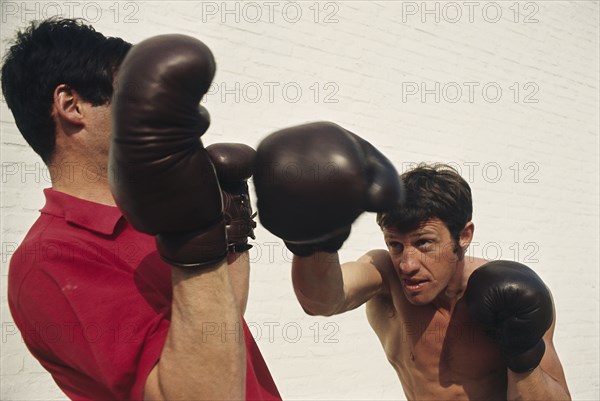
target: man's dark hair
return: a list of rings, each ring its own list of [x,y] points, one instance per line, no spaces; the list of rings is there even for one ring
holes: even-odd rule
[[[470,187],[454,168],[444,164],[420,164],[416,167],[402,174],[401,179],[405,187],[406,194],[405,203],[391,211],[377,214],[377,222],[381,228],[392,227],[402,232],[407,232],[415,229],[424,222],[433,218],[438,218],[446,225],[457,246],[460,234],[464,227],[472,218],[472,199]]]
[[[16,124],[25,139],[46,164],[50,162],[55,149],[55,124],[51,115],[54,89],[62,83],[76,91],[86,101],[95,106],[107,104],[110,100],[113,92],[113,80],[114,74],[132,45],[119,38],[106,37],[80,20],[52,18],[40,22],[34,21],[24,30],[18,32],[14,43],[7,51],[2,68],[2,90],[8,105],[14,116]]]

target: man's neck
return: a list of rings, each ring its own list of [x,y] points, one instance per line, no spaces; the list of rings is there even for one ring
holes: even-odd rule
[[[447,313],[452,314],[454,308],[465,292],[469,274],[466,271],[466,266],[464,256],[463,258],[457,259],[454,273],[445,289],[432,303],[435,308],[443,314]]]
[[[445,291],[440,294],[432,303],[435,308],[442,313],[452,313],[456,305],[462,298],[467,287],[469,278],[473,271],[487,262],[486,260],[465,255],[455,263],[457,263],[455,273]]]
[[[55,185],[53,184],[52,188],[57,191],[62,192],[75,197],[89,201],[110,206],[116,206],[116,205],[108,187],[104,189],[104,188],[95,187],[75,188],[72,186],[67,186]]]
[[[91,164],[82,165],[77,163],[71,164],[62,164],[63,168],[56,168],[56,164],[50,168],[50,172],[53,189],[78,198],[110,206],[116,206],[111,193],[106,173],[106,169],[96,168]]]

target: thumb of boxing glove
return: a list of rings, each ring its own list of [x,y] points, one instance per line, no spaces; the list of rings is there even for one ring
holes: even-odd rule
[[[358,136],[349,132],[355,139],[358,145],[362,148],[365,159],[366,173],[369,177],[370,184],[368,188],[364,206],[365,211],[374,212],[386,211],[404,202],[405,195],[402,184],[397,175],[389,174],[395,169],[390,160],[371,144]]]

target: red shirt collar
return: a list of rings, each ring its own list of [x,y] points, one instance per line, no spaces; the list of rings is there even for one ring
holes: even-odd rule
[[[45,188],[44,193],[46,200],[46,205],[39,211],[42,213],[64,218],[69,223],[100,234],[109,235],[113,234],[117,224],[123,216],[121,212],[117,207],[105,205],[82,199],[54,190],[51,188]]]

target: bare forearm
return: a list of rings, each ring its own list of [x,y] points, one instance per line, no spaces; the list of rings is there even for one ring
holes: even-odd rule
[[[541,400],[556,401],[571,400],[570,394],[559,382],[545,372],[539,366],[532,371],[527,373],[515,373],[508,369],[508,384],[507,399],[510,401],[536,401]]]
[[[235,252],[230,252],[227,259],[229,265],[228,269],[232,286],[235,294],[240,312],[242,316],[245,314],[249,291],[249,274],[250,268],[249,255],[248,251],[239,253]]]
[[[310,314],[321,315],[330,315],[334,313],[344,301],[344,284],[341,267],[337,253],[332,253],[318,252],[311,256],[305,257],[294,256],[292,264],[292,279],[295,292],[300,303],[306,312]]]
[[[161,396],[166,400],[185,399],[236,400],[243,399],[245,395],[245,353],[243,335],[239,311],[229,276],[227,262],[223,261],[216,267],[198,272],[175,268],[172,275],[173,285],[173,297],[171,322],[166,342],[156,369],[157,381]]]

